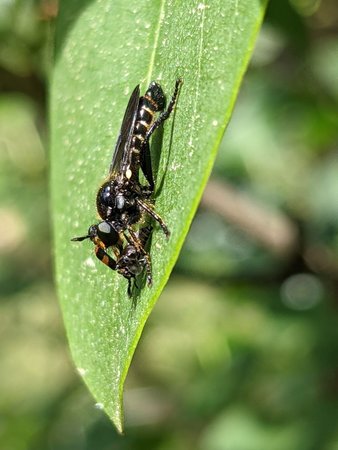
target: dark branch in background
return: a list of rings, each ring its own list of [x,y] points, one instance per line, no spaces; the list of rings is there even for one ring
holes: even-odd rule
[[[222,181],[211,180],[207,186],[201,202],[201,206],[218,214],[228,223],[238,228],[267,250],[282,259],[292,262],[300,256],[308,270],[338,280],[338,262],[333,252],[322,244],[314,246],[303,243],[297,224],[280,211],[274,210],[263,204],[256,201],[231,185]]]
[[[298,251],[298,243],[299,241],[298,230],[291,220],[276,210],[268,209],[267,206],[254,201],[254,200],[232,186],[223,182],[211,180],[208,184],[202,199],[201,205],[206,208],[213,210],[220,215],[228,222],[241,230],[271,252],[280,257],[288,257]]]
[[[46,93],[45,84],[43,80],[37,77],[36,73],[32,73],[28,75],[19,75],[15,73],[8,71],[5,67],[0,67],[0,92],[17,93],[21,93],[35,100],[44,112],[46,108]]]
[[[307,265],[312,271],[316,273],[325,275],[338,282],[338,262],[337,258],[335,254],[329,247],[323,245],[317,244],[319,245],[312,245],[305,248],[303,255],[304,260]]]

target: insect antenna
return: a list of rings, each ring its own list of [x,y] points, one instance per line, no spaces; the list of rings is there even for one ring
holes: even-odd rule
[[[86,239],[88,239],[91,237],[88,235],[80,237],[75,237],[70,240],[72,241],[82,241]]]

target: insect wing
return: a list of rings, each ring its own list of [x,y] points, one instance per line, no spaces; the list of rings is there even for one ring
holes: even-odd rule
[[[140,96],[140,92],[139,85],[137,85],[131,95],[125,112],[121,127],[120,132],[115,148],[113,155],[112,161],[110,166],[109,175],[115,172],[120,173],[123,169],[123,161],[126,157],[126,153],[130,149],[130,145],[133,134],[139,104]]]

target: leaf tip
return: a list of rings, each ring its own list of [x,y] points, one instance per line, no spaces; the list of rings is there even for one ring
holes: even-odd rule
[[[123,424],[124,426],[123,420],[123,416],[122,414],[118,414],[111,417],[111,419],[112,421],[117,430],[120,435],[123,435],[124,433]]]

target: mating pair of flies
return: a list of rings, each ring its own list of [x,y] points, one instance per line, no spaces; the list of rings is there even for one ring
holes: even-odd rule
[[[109,171],[108,178],[99,189],[96,200],[97,211],[102,221],[89,227],[87,235],[73,238],[72,241],[82,241],[89,238],[94,244],[96,257],[111,269],[116,271],[128,280],[128,295],[132,296],[132,282],[146,268],[148,286],[152,284],[151,263],[150,256],[145,248],[153,228],[150,224],[140,227],[147,216],[153,218],[161,227],[168,239],[170,233],[165,223],[157,213],[154,208],[153,194],[155,189],[149,142],[153,133],[170,115],[174,108],[182,81],[178,79],[175,85],[175,89],[167,108],[165,110],[165,95],[160,85],[154,81],[150,84],[144,96],[140,96],[140,89],[138,84],[131,95],[125,112]],[[140,168],[147,183],[143,185],[140,180]],[[112,250],[115,260],[107,251]]]

